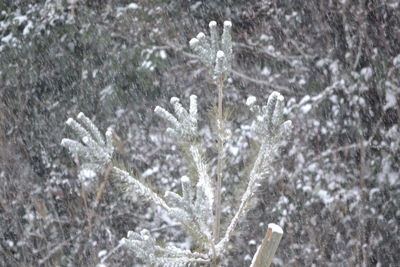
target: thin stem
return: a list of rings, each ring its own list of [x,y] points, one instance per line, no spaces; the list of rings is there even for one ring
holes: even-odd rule
[[[217,264],[217,258],[218,256],[216,251],[215,244],[213,241],[210,242],[212,254],[211,267],[215,267],[219,266]]]
[[[221,195],[222,173],[222,168],[223,146],[223,136],[224,132],[223,121],[223,77],[221,77],[218,82],[217,87],[218,85],[218,116],[217,120],[218,134],[218,146],[217,169],[217,180],[215,196],[215,210],[216,208],[213,233],[214,235],[214,242],[217,243],[219,239],[220,229],[221,207]]]
[[[253,196],[254,186],[256,183],[257,177],[259,174],[261,165],[265,162],[264,156],[268,150],[268,142],[263,142],[258,153],[257,158],[254,164],[252,171],[250,172],[249,183],[245,192],[242,197],[241,203],[238,210],[232,219],[230,224],[227,229],[224,236],[220,242],[216,245],[217,250],[217,254],[220,255],[224,250],[231,237],[235,230],[240,218],[245,215],[248,210],[248,204],[252,196]]]

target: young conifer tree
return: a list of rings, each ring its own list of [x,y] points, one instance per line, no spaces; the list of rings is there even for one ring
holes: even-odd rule
[[[173,266],[206,265],[217,266],[226,253],[231,238],[237,229],[237,225],[249,210],[249,203],[258,185],[270,171],[271,162],[281,140],[289,135],[292,126],[291,121],[283,121],[284,98],[279,92],[273,92],[265,105],[257,105],[255,96],[250,96],[246,102],[254,116],[252,128],[260,141],[259,149],[247,178],[248,184],[239,206],[222,237],[220,239],[221,194],[224,142],[226,138],[223,117],[223,94],[224,82],[231,71],[232,57],[231,21],[225,21],[222,36],[218,37],[217,22],[213,21],[209,24],[210,38],[201,33],[190,41],[190,46],[207,68],[218,90],[217,127],[216,131],[217,141],[217,178],[210,177],[198,129],[198,114],[197,99],[195,95],[190,96],[189,108],[185,109],[176,97],[171,98],[174,114],[157,105],[154,111],[170,125],[166,132],[182,145],[183,153],[188,156],[195,169],[195,174],[180,177],[182,194],[167,191],[162,198],[141,182],[138,178],[113,164],[111,160],[113,153],[112,130],[106,130],[105,139],[98,129],[83,113],[79,113],[76,120],[69,118],[66,123],[78,136],[80,140],[63,139],[61,144],[74,154],[78,155],[82,161],[78,177],[84,188],[88,188],[96,181],[98,174],[106,172],[113,178],[124,184],[126,189],[165,209],[171,217],[180,222],[185,231],[196,241],[196,251],[185,250],[175,246],[159,244],[146,228],[139,232],[130,231],[120,244],[129,249],[146,264],[153,266]],[[251,266],[269,266],[283,233],[279,225],[269,224],[267,233],[252,261]]]

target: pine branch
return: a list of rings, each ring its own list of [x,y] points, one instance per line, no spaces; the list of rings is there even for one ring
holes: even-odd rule
[[[265,162],[266,152],[268,152],[268,145],[265,141],[261,146],[254,164],[250,174],[249,181],[248,185],[245,192],[242,197],[238,210],[232,219],[228,227],[224,236],[221,240],[216,247],[218,255],[222,254],[226,249],[227,244],[235,230],[238,223],[240,219],[246,215],[249,210],[248,205],[255,190],[257,184],[262,176],[260,170]]]
[[[189,158],[192,162],[196,170],[197,179],[186,177],[182,179],[182,190],[189,201],[184,201],[182,197],[172,192],[167,192],[166,196],[174,209],[169,211],[171,216],[179,220],[183,224],[190,234],[198,238],[203,242],[209,242],[210,238],[209,220],[212,216],[212,206],[214,202],[214,191],[212,181],[207,172],[207,167],[203,159],[200,147],[194,141],[197,136],[197,97],[193,95],[190,98],[190,103],[189,112],[180,104],[179,99],[175,97],[171,98],[171,104],[174,106],[175,116],[164,109],[160,107],[156,107],[155,112],[167,121],[172,126],[167,131],[180,142],[189,143],[193,143],[188,146]],[[198,184],[193,184],[196,180]]]
[[[189,43],[192,50],[198,55],[201,62],[208,68],[210,76],[214,79],[215,83],[218,84],[220,79],[224,79],[227,78],[231,71],[232,67],[231,67],[233,59],[232,46],[231,30],[232,24],[230,21],[225,21],[224,24],[223,33],[220,39],[216,28],[217,24],[214,20],[209,23],[210,35],[209,41],[203,32],[199,33],[196,37],[191,39]]]
[[[71,153],[79,156],[83,160],[83,164],[80,167],[78,177],[83,187],[88,188],[92,187],[97,180],[97,173],[104,171],[110,162],[114,150],[112,142],[112,133],[111,129],[107,130],[105,140],[98,129],[83,113],[79,113],[77,117],[79,123],[70,117],[66,122],[66,123],[73,131],[77,136],[79,141],[65,138],[61,140],[61,145],[67,148]]]
[[[206,196],[207,202],[203,203],[204,204],[212,209],[212,204],[213,206],[215,195],[214,197],[213,187],[214,189],[213,183],[207,172],[207,167],[205,163],[204,162],[200,149],[199,145],[191,145],[190,147],[190,151],[194,165],[196,169],[198,177],[198,181],[197,186],[201,188],[201,191],[203,191],[205,196]]]
[[[164,119],[170,124],[171,128],[167,128],[167,133],[178,141],[183,142],[189,143],[196,139],[198,133],[197,102],[197,96],[191,94],[190,99],[190,105],[189,112],[183,108],[177,97],[172,97],[170,101],[174,108],[176,116],[173,115],[162,107],[156,106],[155,113]]]
[[[252,197],[259,182],[264,178],[265,174],[270,172],[270,167],[274,154],[278,147],[280,140],[289,134],[291,129],[291,121],[287,121],[283,122],[283,113],[284,97],[277,92],[273,92],[268,99],[267,104],[263,106],[259,106],[255,105],[256,99],[254,96],[249,97],[246,103],[250,108],[250,109],[256,116],[252,128],[259,137],[261,141],[261,146],[249,176],[248,185],[245,192],[242,197],[238,210],[231,221],[223,238],[216,246],[217,254],[222,254],[226,249],[227,244],[235,230],[241,218],[245,217],[249,209],[248,205]]]
[[[165,201],[154,192],[148,187],[146,186],[137,179],[133,177],[127,172],[120,169],[116,167],[113,167],[111,173],[111,174],[113,178],[118,180],[124,184],[125,186],[125,190],[130,191],[139,195],[168,211],[170,210],[170,208]]]
[[[158,245],[155,239],[153,238],[148,230],[144,229],[140,233],[132,232],[133,231],[128,232],[127,238],[123,238],[120,242],[121,244],[134,252],[136,256],[146,263],[155,266],[186,266],[192,263],[206,263],[210,261],[207,254],[200,253],[196,252],[192,252],[188,250],[184,250],[177,247],[171,245],[163,246]]]

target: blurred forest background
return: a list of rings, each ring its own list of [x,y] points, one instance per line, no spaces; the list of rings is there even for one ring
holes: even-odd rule
[[[400,129],[400,3],[396,0],[311,0],[307,1],[245,0],[202,1],[182,0],[142,0],[134,2],[122,0],[0,0],[0,266],[96,266],[102,262],[107,266],[127,266],[137,264],[134,255],[123,249],[114,249],[129,230],[149,229],[163,239],[185,244],[189,241],[172,220],[158,216],[157,209],[119,191],[111,181],[107,181],[104,194],[97,205],[92,205],[97,191],[88,192],[89,204],[85,205],[81,186],[77,181],[77,159],[72,159],[60,145],[61,138],[70,134],[63,122],[83,111],[104,131],[109,125],[115,129],[117,149],[115,159],[142,176],[143,181],[162,192],[166,189],[179,190],[179,179],[186,171],[170,139],[163,137],[165,126],[152,112],[156,105],[167,107],[170,97],[177,96],[185,100],[191,94],[198,94],[202,120],[202,131],[210,148],[214,144],[207,118],[210,108],[216,101],[216,93],[205,69],[188,48],[188,41],[200,31],[207,32],[209,20],[216,20],[220,26],[225,19],[233,22],[234,53],[233,74],[226,87],[225,105],[232,113],[228,126],[233,131],[227,147],[228,163],[224,171],[223,224],[229,222],[240,200],[233,196],[244,191],[243,170],[251,154],[252,137],[249,133],[249,116],[244,102],[250,94],[265,101],[272,90],[278,90],[287,100],[286,114],[294,123],[293,137],[285,144],[269,178],[260,188],[254,206],[234,238],[235,247],[225,261],[226,266],[248,266],[270,222],[278,223],[285,231],[273,264],[279,266],[398,266],[400,259]],[[210,165],[214,166],[213,153],[210,149]]]

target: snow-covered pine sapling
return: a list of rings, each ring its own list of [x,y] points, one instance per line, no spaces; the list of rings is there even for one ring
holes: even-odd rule
[[[113,151],[112,132],[108,130],[104,138],[95,125],[81,112],[76,119],[68,119],[67,123],[79,137],[79,141],[63,139],[61,144],[80,157],[83,162],[79,178],[84,186],[94,182],[98,174],[108,168],[111,177],[123,183],[127,191],[133,192],[166,210],[171,217],[180,222],[185,230],[196,242],[196,252],[182,249],[172,245],[159,245],[148,230],[144,229],[138,233],[130,231],[120,244],[129,249],[146,264],[157,266],[186,266],[192,264],[209,264],[216,266],[228,249],[228,244],[240,220],[245,217],[249,209],[249,203],[259,183],[269,174],[272,160],[281,140],[291,132],[291,121],[283,121],[284,98],[277,92],[273,92],[269,97],[266,105],[256,105],[256,97],[250,96],[246,103],[255,116],[252,127],[260,143],[259,150],[249,174],[247,187],[237,211],[221,239],[219,239],[221,207],[222,161],[224,146],[224,137],[222,108],[223,84],[231,69],[232,57],[231,22],[225,21],[221,41],[218,34],[216,21],[209,24],[211,37],[209,39],[202,33],[190,41],[190,45],[207,67],[218,89],[218,102],[217,133],[218,142],[217,179],[215,180],[210,177],[199,138],[197,96],[191,95],[189,108],[185,109],[177,97],[171,98],[174,114],[161,107],[156,107],[154,111],[170,125],[166,132],[180,144],[195,170],[193,174],[181,177],[182,194],[178,194],[168,191],[161,197],[129,173],[113,165],[111,160]],[[268,231],[250,266],[269,266],[283,233],[282,228],[270,223]]]
[[[208,41],[204,33],[200,32],[196,38],[191,39],[189,43],[191,48],[199,57],[201,61],[205,64],[218,89],[217,129],[216,137],[217,143],[217,175],[215,191],[215,216],[213,226],[213,236],[214,242],[218,242],[219,238],[221,214],[221,194],[223,161],[224,143],[223,99],[224,80],[230,75],[233,55],[232,50],[232,42],[231,33],[232,23],[229,21],[225,21],[222,35],[220,40],[217,28],[217,23],[214,21],[209,22],[210,38]]]

